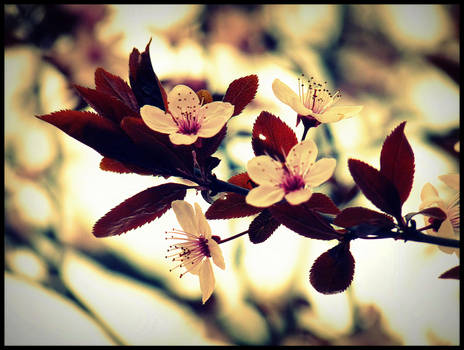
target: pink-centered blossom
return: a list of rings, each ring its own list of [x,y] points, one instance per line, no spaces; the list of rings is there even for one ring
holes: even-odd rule
[[[354,116],[362,110],[363,106],[335,106],[335,103],[339,100],[341,96],[339,91],[331,93],[326,87],[326,82],[323,84],[316,81],[312,77],[305,82],[303,81],[304,75],[302,75],[302,79],[298,79],[298,95],[289,87],[279,79],[275,79],[272,85],[273,92],[278,99],[289,106],[302,117],[310,117],[314,118],[321,123],[328,123],[337,121]]]
[[[172,235],[165,238],[178,241],[170,246],[168,250],[169,254],[165,256],[178,264],[169,271],[179,268],[183,268],[186,270],[179,276],[181,277],[188,272],[199,276],[200,286],[202,294],[202,302],[205,303],[214,291],[215,283],[215,279],[210,258],[218,266],[222,269],[225,269],[225,264],[223,256],[218,243],[212,238],[211,229],[198,203],[195,203],[195,210],[188,202],[181,200],[172,201],[172,207],[182,230],[174,230],[166,233]]]
[[[233,114],[234,110],[234,106],[230,103],[217,101],[208,103],[203,105],[194,91],[186,85],[177,85],[167,94],[168,111],[166,112],[157,107],[149,105],[145,105],[140,109],[140,113],[145,124],[152,129],[160,133],[169,134],[170,141],[174,144],[179,145],[189,145],[194,143],[199,137],[206,138],[212,137],[218,133]]]
[[[437,232],[431,229],[426,232],[429,234],[445,238],[455,239],[459,239],[460,233],[460,209],[459,174],[447,174],[447,175],[438,176],[441,181],[451,188],[456,191],[456,193],[451,200],[443,200],[434,186],[427,182],[422,189],[421,194],[421,198],[422,202],[419,208],[420,210],[431,207],[437,207],[444,211],[446,215],[446,219],[441,224]],[[446,253],[450,254],[455,253],[459,256],[459,249],[447,247],[438,246],[439,249]],[[426,225],[430,224],[426,218]]]
[[[336,160],[332,158],[325,158],[315,161],[317,156],[318,150],[316,145],[313,140],[308,139],[301,142],[292,147],[288,154],[284,163],[276,160],[266,155],[259,156],[252,159],[247,163],[247,172],[252,181],[260,185],[252,189],[246,196],[246,202],[251,205],[257,207],[268,207],[284,198],[292,205],[297,205],[307,201],[312,196],[312,188],[320,185],[329,179],[333,174],[336,164]]]

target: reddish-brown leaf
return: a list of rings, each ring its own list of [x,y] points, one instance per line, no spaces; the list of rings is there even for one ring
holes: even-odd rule
[[[383,145],[380,158],[380,172],[396,186],[402,204],[408,198],[413,184],[415,166],[414,159],[414,153],[404,133],[404,129],[406,122],[402,122],[399,126],[395,128],[391,134],[386,139]]]
[[[228,102],[234,105],[234,112],[232,116],[235,116],[241,113],[241,112],[254,98],[257,91],[258,85],[258,75],[250,75],[235,80],[230,84],[227,90],[223,99],[224,102]]]
[[[108,171],[120,173],[136,173],[142,175],[152,175],[152,172],[149,171],[138,167],[127,164],[124,164],[114,159],[112,159],[107,157],[103,157],[100,163],[100,169],[105,170],[103,171]]]
[[[460,279],[460,265],[458,265],[445,272],[439,276],[439,278],[444,279]]]
[[[95,72],[95,80],[96,90],[102,92],[109,94],[123,102],[126,105],[133,110],[139,112],[139,107],[137,101],[131,89],[127,83],[122,79],[118,76],[112,74],[106,71],[102,68],[97,68]]]
[[[169,183],[149,188],[126,200],[114,208],[97,221],[93,228],[93,234],[97,237],[106,237],[119,235],[154,220],[164,214],[171,206],[172,201],[185,198],[187,186],[180,184]]]
[[[227,132],[227,125],[223,125],[225,126],[214,136],[210,138],[201,138],[201,147],[196,149],[198,157],[204,159],[205,159],[213,154],[219,147],[222,141],[225,137]]]
[[[349,249],[349,243],[341,243],[327,251],[317,258],[310,271],[310,283],[317,291],[323,294],[333,294],[342,292],[349,287],[353,279],[355,264],[354,259]]]
[[[340,212],[334,220],[334,224],[338,226],[347,228],[355,226],[362,224],[367,224],[380,227],[386,229],[394,227],[393,219],[389,216],[385,214],[371,210],[367,208],[361,207],[352,207],[344,209]]]
[[[319,193],[313,193],[309,200],[305,203],[306,207],[313,210],[323,213],[328,214],[336,214],[340,213],[340,211],[333,201],[327,196],[325,194]]]
[[[254,186],[255,185],[249,177],[247,171],[243,173],[237,174],[231,177],[228,181],[230,183],[247,189],[251,190]]]
[[[265,208],[250,224],[248,231],[248,234],[251,242],[255,244],[261,243],[268,239],[272,234],[281,224],[271,216],[273,215]]]
[[[227,219],[243,217],[254,215],[260,212],[263,208],[259,208],[248,205],[245,200],[245,196],[235,193],[225,193],[222,198],[217,199],[208,209],[205,214],[207,219]]]
[[[365,163],[359,160],[353,159],[349,159],[348,164],[350,172],[354,180],[365,196],[368,199],[381,210],[394,216],[397,217],[401,216],[401,207],[402,203],[397,190],[393,183],[384,176],[376,169]]]
[[[155,106],[166,111],[167,109],[167,95],[158,78],[153,69],[150,57],[149,48],[151,42],[151,38],[143,53],[141,53],[134,47],[129,59],[129,79],[132,90],[137,100],[139,107],[146,105],[150,105]]]
[[[72,137],[92,148],[104,156],[122,161],[128,161],[136,151],[133,144],[128,137],[124,134],[120,128],[111,121],[91,112],[65,110],[37,117],[57,127]]]
[[[331,227],[321,215],[304,204],[294,206],[287,203],[278,203],[280,204],[275,204],[271,207],[269,209],[275,219],[280,223],[299,234],[309,238],[324,240],[330,240],[339,238],[340,234]]]
[[[240,194],[228,192],[224,194],[222,198],[217,199],[208,209],[205,214],[207,219],[228,219],[241,217],[245,217],[257,214],[263,210],[262,208],[258,208],[247,204],[245,200],[245,196]],[[251,190],[253,187],[252,183],[247,173],[240,173],[231,177],[228,181],[229,183]]]
[[[124,103],[118,99],[104,92],[96,90],[83,87],[82,86],[74,85],[78,92],[82,97],[97,113],[106,118],[113,121],[118,125],[123,118],[127,116],[138,116],[138,112],[136,112],[130,108]]]
[[[100,163],[100,169],[105,170],[103,171],[108,171],[120,173],[131,173],[133,172],[122,163],[116,160],[107,157],[103,157]]]
[[[277,117],[263,110],[255,121],[252,132],[252,146],[256,156],[268,154],[272,157],[277,157],[284,163],[286,156],[290,150],[298,141],[295,134],[291,128]]]

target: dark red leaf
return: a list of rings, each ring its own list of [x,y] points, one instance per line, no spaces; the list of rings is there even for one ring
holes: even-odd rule
[[[251,223],[248,230],[248,234],[251,242],[255,244],[265,242],[263,241],[267,240],[278,227],[281,224],[271,216],[273,215],[265,208]]]
[[[120,173],[136,173],[142,175],[152,175],[152,172],[138,167],[127,164],[124,164],[114,159],[108,158],[109,157],[105,157],[101,160],[100,165],[100,169],[105,170],[103,171],[108,171]]]
[[[337,214],[341,212],[338,208],[329,197],[324,194],[320,193],[313,193],[309,200],[305,203],[306,207],[319,212],[327,214]]]
[[[159,133],[147,127],[141,118],[125,117],[121,123],[121,127],[132,140],[135,144],[139,145],[147,157],[151,159],[151,161],[156,168],[165,170],[172,174],[173,171],[178,168],[186,170],[190,170],[193,164],[192,155],[188,148],[180,146],[174,146],[170,141],[168,135]]]
[[[205,159],[213,154],[219,147],[222,141],[225,137],[227,132],[227,125],[223,125],[225,126],[214,136],[210,138],[201,138],[201,147],[197,149],[197,155],[202,158]]]
[[[341,243],[327,251],[317,258],[310,271],[310,282],[317,291],[323,294],[333,294],[342,292],[350,286],[354,275],[355,263],[354,259],[349,249],[349,243]]]
[[[104,156],[122,161],[128,161],[136,151],[133,144],[128,137],[124,134],[120,128],[111,121],[91,112],[65,110],[37,117],[57,127],[72,137],[92,148]]]
[[[277,117],[263,110],[256,120],[253,127],[252,136],[252,146],[256,156],[268,154],[272,157],[278,157],[283,162],[285,161],[285,157],[293,146],[298,143],[296,136],[292,129]]]
[[[129,79],[132,90],[137,100],[139,108],[145,105],[150,105],[155,106],[166,111],[167,109],[167,95],[153,69],[150,57],[149,50],[151,39],[150,40],[146,47],[144,52],[140,54],[140,52],[134,47],[129,59]]]
[[[230,84],[227,90],[223,99],[224,102],[228,102],[234,105],[234,112],[232,116],[235,116],[241,113],[241,112],[254,98],[257,91],[258,85],[258,75],[250,75],[235,80]]]
[[[287,203],[278,203],[269,208],[269,209],[275,219],[288,228],[303,236],[315,239],[328,240],[337,239],[341,235],[332,228],[321,215],[304,204],[294,206]]]
[[[243,217],[254,215],[260,212],[263,208],[259,208],[248,205],[245,200],[245,196],[239,194],[233,193],[225,193],[222,197],[216,200],[208,209],[205,214],[207,219],[227,219]]]
[[[231,177],[228,181],[230,183],[250,190],[255,187],[253,186],[255,185],[249,177],[247,171],[243,173],[237,174]]]
[[[97,237],[106,237],[119,235],[154,220],[164,214],[171,206],[171,202],[175,200],[180,200],[185,197],[188,186],[180,184],[169,183],[149,188],[126,200],[114,208],[97,221],[93,228],[93,234]]]
[[[352,207],[344,209],[340,212],[334,220],[334,224],[338,226],[347,228],[355,226],[362,224],[367,224],[384,228],[386,229],[394,227],[393,219],[389,216],[385,214],[371,210],[367,208],[361,207]]]
[[[139,107],[137,101],[131,89],[127,83],[122,79],[118,76],[112,74],[106,71],[102,68],[98,68],[95,72],[95,80],[96,90],[102,92],[109,94],[116,98],[117,98],[134,111],[139,112]]]
[[[380,172],[395,185],[398,191],[402,204],[408,197],[412,188],[413,183],[415,166],[414,159],[414,153],[404,133],[404,129],[406,122],[403,122],[387,137],[383,145],[380,158]]]
[[[354,180],[365,196],[368,199],[381,210],[394,216],[397,217],[401,216],[401,206],[402,204],[398,192],[392,182],[382,175],[378,170],[363,162],[355,159],[349,159],[348,164],[350,172]]]
[[[106,118],[113,121],[118,125],[123,118],[127,116],[138,116],[138,112],[136,112],[130,108],[124,103],[118,99],[104,92],[75,85],[75,87],[78,92],[82,97],[97,113]]]
[[[458,265],[445,272],[439,276],[439,278],[444,279],[460,279],[460,265]]]
[[[207,219],[228,219],[241,217],[245,217],[257,214],[263,210],[262,208],[258,208],[247,204],[245,200],[245,196],[235,193],[225,193],[222,198],[217,199],[208,209],[205,214]],[[247,189],[251,189],[253,188],[251,180],[246,172],[234,176],[229,179],[228,182]]]

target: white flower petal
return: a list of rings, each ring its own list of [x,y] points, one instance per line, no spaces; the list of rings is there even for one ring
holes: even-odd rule
[[[433,198],[439,198],[439,196],[438,192],[432,184],[428,183],[426,183],[423,187],[421,191],[420,197],[423,202],[428,201]]]
[[[194,143],[198,138],[198,135],[190,134],[173,133],[169,135],[169,137],[170,141],[174,144],[179,145],[190,145]]]
[[[328,180],[332,176],[336,166],[336,160],[332,158],[322,158],[316,162],[306,175],[304,179],[305,183],[308,184],[312,187],[318,186]]]
[[[291,89],[284,83],[278,79],[275,79],[272,85],[272,88],[275,95],[280,101],[286,104],[299,114],[304,115],[309,115],[312,111],[304,106],[304,105],[301,101],[299,96]]]
[[[210,251],[213,262],[219,267],[224,270],[225,268],[225,264],[221,249],[218,243],[212,239],[208,239],[208,247]]]
[[[234,106],[227,102],[223,102],[215,101],[207,104],[201,107],[200,113],[204,113],[204,119],[201,123],[200,129],[198,132],[198,136],[202,137],[207,138],[211,137],[215,135],[221,130],[225,123],[229,120],[232,115],[234,110]]]
[[[198,229],[198,233],[205,236],[205,238],[210,238],[211,236],[211,230],[210,226],[207,221],[204,214],[203,213],[201,208],[198,203],[195,203],[195,205],[196,226]]]
[[[299,143],[292,147],[288,154],[286,158],[286,163],[288,168],[291,169],[297,168],[301,170],[299,173],[304,174],[306,170],[313,166],[317,156],[318,152],[317,146],[313,140],[308,139]]]
[[[202,258],[204,259],[200,261],[195,264],[187,264],[184,266],[187,271],[187,272],[191,273],[195,275],[198,275],[202,266],[203,262],[203,260],[209,260],[205,257]]]
[[[437,235],[444,238],[454,239],[456,238],[455,236],[453,227],[449,219],[445,219],[440,226],[439,231],[438,229]]]
[[[171,205],[173,209],[178,221],[182,228],[184,232],[193,234],[198,237],[198,232],[196,224],[194,211],[192,206],[187,202],[183,200],[177,200],[173,201]]]
[[[200,287],[202,294],[202,299],[203,305],[207,301],[212,294],[214,290],[215,284],[215,279],[211,263],[209,259],[205,259],[201,266],[199,273]]]
[[[433,232],[433,236],[434,235],[444,238],[452,239],[456,239],[456,236],[455,236],[453,227],[450,221],[451,220],[445,219],[442,223],[438,231],[439,232]],[[438,246],[440,250],[444,252],[444,253],[451,254],[455,252],[457,253],[459,250],[456,248],[446,247],[442,246]]]
[[[315,118],[322,123],[329,123],[339,121],[339,120],[352,117],[359,113],[363,108],[363,106],[335,106],[331,107],[324,112],[320,114],[314,114],[316,113],[310,114]]]
[[[445,205],[443,200],[439,197],[428,197],[428,199],[422,202],[419,207],[419,210],[422,210],[426,208],[433,207],[437,207],[443,210],[444,211],[446,211]]]
[[[460,185],[460,181],[459,174],[445,174],[447,175],[442,175],[438,177],[440,180],[448,186],[457,191],[459,191]]]
[[[283,164],[275,160],[268,156],[264,155],[252,158],[247,164],[247,171],[249,176],[255,183],[265,185],[276,185],[281,183],[284,170],[283,169]]]
[[[144,105],[140,110],[141,117],[146,125],[153,130],[161,133],[170,134],[175,132],[178,130],[178,126],[174,121],[169,113],[165,113],[164,111],[157,107],[149,105]]]
[[[285,199],[292,205],[297,205],[305,202],[309,200],[312,194],[312,193],[311,189],[307,188],[301,188],[301,189],[294,191],[290,192],[285,195]]]
[[[247,195],[246,198],[246,203],[253,206],[258,207],[268,207],[275,203],[279,202],[284,196],[285,192],[281,187],[268,185],[262,185],[252,189]]]
[[[194,91],[189,87],[185,85],[177,85],[169,92],[168,97],[168,107],[173,116],[177,118],[181,117],[180,111],[186,111],[187,109],[200,108],[200,102],[198,97]]]

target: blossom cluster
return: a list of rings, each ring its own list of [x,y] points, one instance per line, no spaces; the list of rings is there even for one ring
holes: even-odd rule
[[[317,291],[326,294],[342,292],[352,283],[355,262],[350,250],[350,240],[367,238],[390,238],[420,241],[439,245],[445,252],[458,252],[456,240],[459,236],[459,194],[450,202],[443,201],[432,184],[425,184],[421,194],[422,203],[418,212],[403,215],[402,208],[411,191],[414,175],[414,154],[404,132],[406,122],[400,123],[385,140],[381,150],[379,170],[358,159],[348,159],[348,167],[356,188],[381,211],[360,207],[341,208],[327,195],[316,190],[333,177],[338,162],[333,158],[318,158],[318,147],[314,140],[306,138],[308,129],[358,115],[363,106],[338,106],[341,96],[339,91],[331,92],[325,83],[318,83],[313,77],[306,81],[299,79],[297,93],[277,78],[271,86],[276,98],[295,110],[297,123],[302,122],[304,129],[302,139],[298,140],[293,130],[278,117],[266,111],[260,113],[253,126],[251,144],[255,156],[247,162],[246,171],[233,176],[227,181],[219,180],[212,170],[221,162],[214,155],[227,133],[227,121],[237,116],[256,96],[259,78],[254,74],[232,81],[222,99],[214,101],[208,90],[194,91],[191,87],[180,84],[166,92],[152,68],[148,44],[143,53],[134,48],[129,58],[129,85],[122,79],[100,68],[95,71],[95,90],[75,85],[77,92],[96,112],[64,110],[38,117],[94,149],[103,156],[100,166],[102,170],[123,173],[181,178],[189,181],[182,184],[171,182],[149,188],[127,199],[98,220],[93,229],[96,238],[119,235],[156,219],[172,208],[182,229],[166,232],[166,239],[173,241],[166,256],[174,265],[171,270],[182,269],[180,277],[187,273],[199,276],[203,304],[211,297],[216,283],[211,262],[224,270],[226,265],[220,244],[247,234],[253,244],[263,243],[281,225],[308,239],[337,240],[338,244],[320,256],[310,270],[310,282]],[[224,239],[212,233],[208,220],[237,218],[253,217],[248,230]],[[190,189],[200,191],[210,206],[204,214],[198,203],[190,204],[183,200]],[[456,174],[440,177],[447,184],[459,192],[459,179]],[[417,230],[414,215],[424,215],[426,226]],[[442,278],[457,278],[459,266],[443,273]]]

